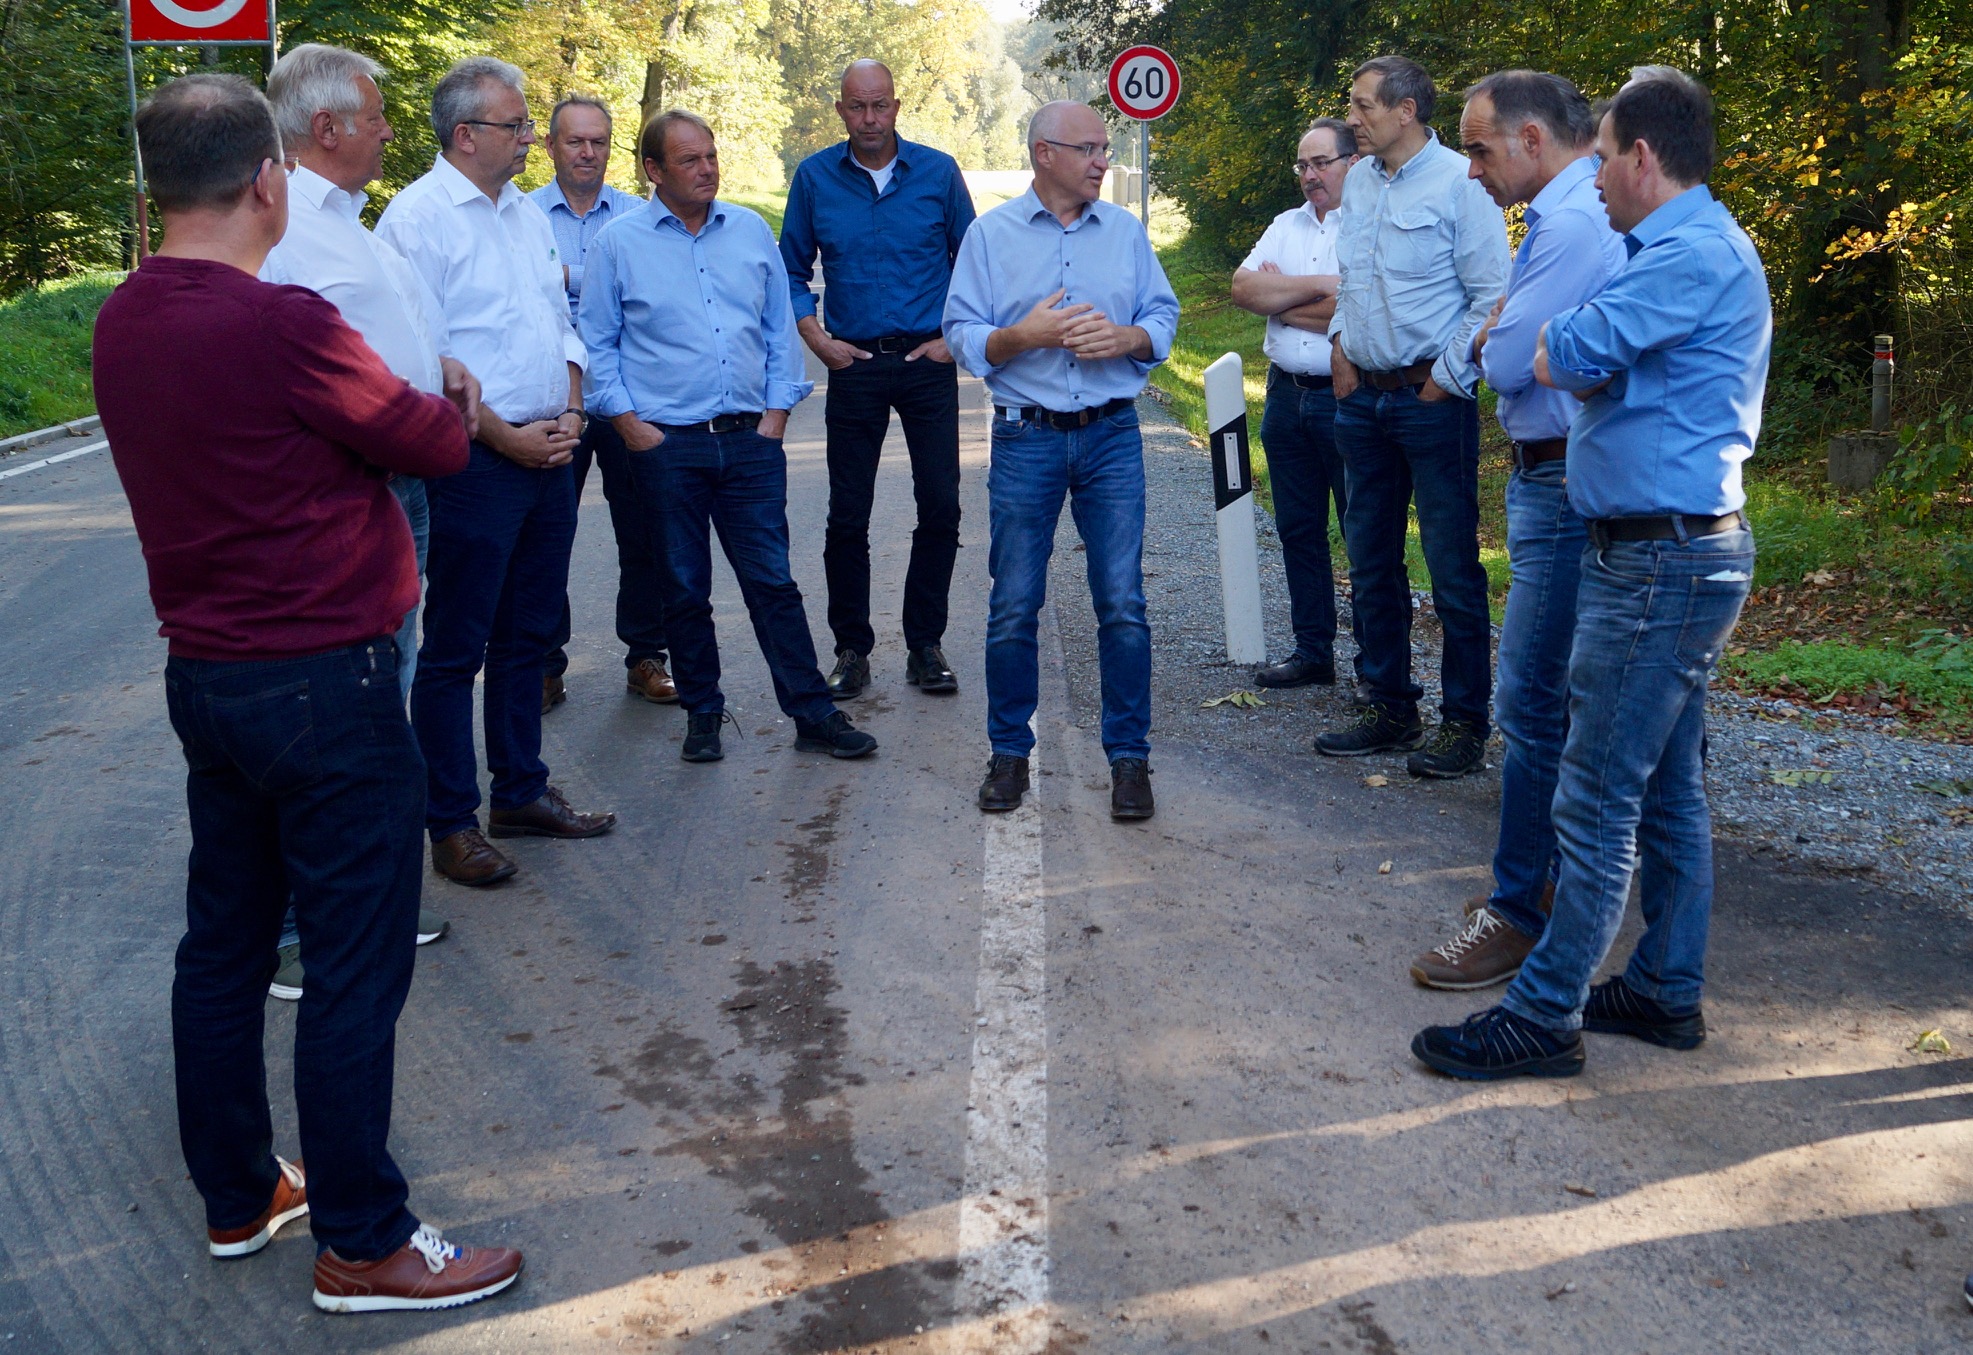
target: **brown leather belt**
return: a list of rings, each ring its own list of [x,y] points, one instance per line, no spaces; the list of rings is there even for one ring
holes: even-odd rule
[[[1538,465],[1565,459],[1567,451],[1567,439],[1565,437],[1527,442],[1516,441],[1512,443],[1513,453],[1513,463],[1516,469],[1525,470]]]
[[[1702,516],[1690,515],[1614,518],[1589,521],[1586,525],[1590,539],[1599,549],[1609,543],[1679,539],[1682,527],[1685,539],[1697,538],[1742,527],[1746,521],[1738,511],[1718,516]]]
[[[1023,421],[1037,423],[1062,431],[1080,429],[1095,421],[1134,407],[1135,399],[1120,397],[1102,405],[1069,412],[1058,412],[1039,407],[1015,407],[995,406],[996,420],[1006,420],[1012,415]]]
[[[1360,371],[1360,378],[1363,383],[1376,389],[1389,392],[1408,387],[1420,386],[1430,377],[1433,363],[1428,360],[1390,371]]]

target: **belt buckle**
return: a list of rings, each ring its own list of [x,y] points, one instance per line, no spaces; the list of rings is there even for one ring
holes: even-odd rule
[[[722,434],[737,430],[740,426],[737,416],[729,414],[721,414],[714,417],[707,422],[708,432],[715,434]]]
[[[905,351],[905,339],[898,336],[886,336],[877,341],[877,351],[882,354],[894,354]]]

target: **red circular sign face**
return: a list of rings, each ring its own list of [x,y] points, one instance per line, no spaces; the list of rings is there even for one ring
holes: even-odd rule
[[[130,0],[130,38],[134,42],[199,43],[228,42],[265,42],[270,39],[268,0]]]
[[[1161,118],[1176,104],[1180,90],[1179,66],[1168,53],[1154,46],[1140,45],[1127,49],[1116,57],[1108,72],[1108,92],[1117,110],[1129,118],[1145,121]]]

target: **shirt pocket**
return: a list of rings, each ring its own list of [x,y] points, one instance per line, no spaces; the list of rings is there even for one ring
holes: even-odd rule
[[[1391,277],[1417,280],[1450,272],[1452,241],[1446,223],[1439,217],[1424,211],[1396,212],[1390,217],[1378,243],[1381,266]]]

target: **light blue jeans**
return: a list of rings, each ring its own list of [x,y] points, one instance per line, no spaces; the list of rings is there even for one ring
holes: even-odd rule
[[[1755,557],[1752,534],[1743,528],[1685,541],[1618,542],[1584,551],[1578,594],[1578,618],[1569,670],[1570,720],[1552,814],[1562,859],[1552,918],[1500,1005],[1537,1024],[1560,1030],[1578,1029],[1588,988],[1618,934],[1633,875],[1639,875],[1645,931],[1623,974],[1628,987],[1671,1008],[1687,1008],[1700,1003],[1713,888],[1711,829],[1703,777],[1704,709],[1707,684],[1748,593]]]

